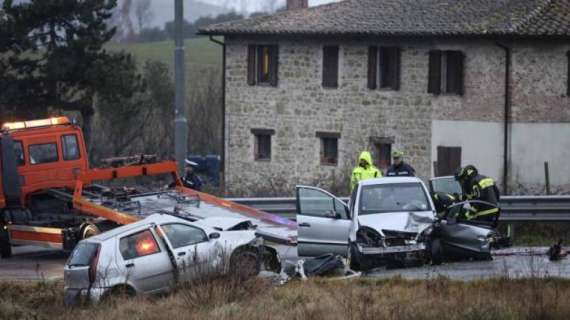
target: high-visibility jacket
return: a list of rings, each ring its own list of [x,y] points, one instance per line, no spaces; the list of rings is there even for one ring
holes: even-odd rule
[[[470,179],[469,179],[464,187],[464,196],[469,200],[478,200],[487,202],[494,205],[496,207],[490,209],[480,210],[475,206],[473,210],[465,217],[469,220],[482,217],[493,219],[493,216],[499,213],[498,203],[499,201],[499,193],[494,180],[483,175],[477,175]]]
[[[351,181],[351,192],[355,188],[359,181],[374,178],[382,177],[381,171],[376,168],[373,164],[371,154],[367,151],[362,151],[359,157],[359,165],[354,168],[352,172]],[[364,161],[367,164],[366,167],[361,166],[360,163]]]

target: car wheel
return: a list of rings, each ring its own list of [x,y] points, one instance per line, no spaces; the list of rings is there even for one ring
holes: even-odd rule
[[[443,249],[441,244],[441,240],[439,239],[432,239],[429,243],[428,247],[432,265],[440,265],[443,263],[444,257]]]
[[[101,232],[97,226],[93,224],[87,224],[83,229],[81,239],[86,239],[93,236],[100,234]]]
[[[11,246],[9,238],[8,231],[7,230],[2,228],[0,232],[0,257],[3,258],[10,258],[12,254]]]
[[[371,269],[372,265],[368,258],[365,257],[358,252],[357,244],[353,243],[350,243],[347,255],[347,263],[352,270],[357,271],[366,271]]]
[[[136,292],[131,286],[127,285],[118,285],[105,292],[101,298],[101,302],[107,303],[111,303],[115,302],[115,298],[123,297],[127,297],[131,298],[136,296]]]
[[[261,261],[258,254],[254,250],[248,249],[238,249],[232,256],[230,262],[230,271],[233,275],[237,275],[241,278],[251,278],[256,276],[260,273],[261,269]]]

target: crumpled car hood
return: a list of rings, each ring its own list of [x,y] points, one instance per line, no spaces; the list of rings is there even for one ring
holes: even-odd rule
[[[435,220],[434,212],[430,211],[423,211],[421,212],[394,212],[363,215],[359,216],[358,219],[360,226],[367,226],[379,232],[383,230],[388,230],[402,232],[409,232],[418,233],[432,225]]]
[[[194,223],[213,228],[217,230],[226,231],[233,228],[239,224],[245,222],[249,221],[248,219],[233,217],[210,217],[195,221]]]

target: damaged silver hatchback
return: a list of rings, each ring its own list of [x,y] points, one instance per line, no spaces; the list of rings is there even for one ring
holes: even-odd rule
[[[65,305],[72,305],[82,301],[96,302],[106,297],[119,292],[131,295],[160,293],[170,291],[177,283],[190,281],[196,277],[201,277],[210,272],[225,273],[232,271],[244,271],[248,277],[259,274],[262,262],[263,248],[262,240],[256,236],[254,230],[222,231],[229,230],[217,227],[222,221],[217,220],[211,221],[204,220],[193,222],[166,214],[154,214],[138,222],[123,226],[81,241],[72,252],[64,268]],[[230,224],[239,223],[238,219],[228,219]],[[216,224],[211,227],[210,222]]]

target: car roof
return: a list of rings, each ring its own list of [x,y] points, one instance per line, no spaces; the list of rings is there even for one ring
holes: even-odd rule
[[[417,177],[380,177],[382,178],[378,178],[368,179],[360,181],[360,184],[364,186],[375,185],[388,184],[392,184],[415,183],[419,183],[423,184],[423,181]]]
[[[100,242],[105,241],[111,238],[118,236],[122,234],[146,225],[156,224],[160,224],[176,222],[180,222],[190,224],[194,224],[188,221],[168,214],[153,214],[139,221],[119,227],[113,229],[95,236],[86,239],[87,241]],[[199,227],[203,229],[208,228],[207,226],[195,224]]]

